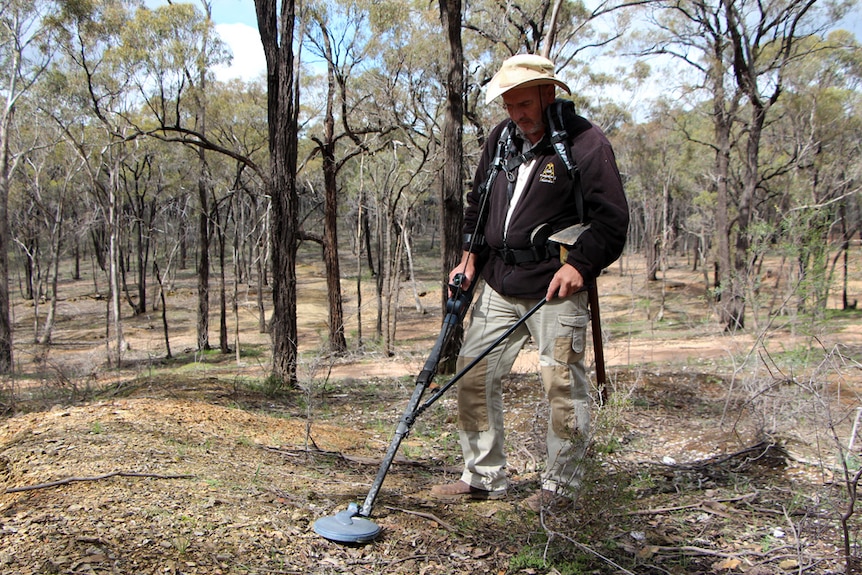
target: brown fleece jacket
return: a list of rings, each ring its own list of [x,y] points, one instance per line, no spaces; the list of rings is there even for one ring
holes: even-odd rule
[[[626,240],[629,218],[627,202],[611,145],[600,129],[575,113],[572,103],[565,102],[563,115],[567,132],[571,135],[567,143],[572,158],[579,168],[584,210],[583,222],[578,212],[575,196],[576,183],[570,177],[562,161],[552,147],[545,145],[549,135],[535,147],[538,151],[533,172],[510,221],[508,233],[504,243],[504,229],[508,203],[507,193],[510,185],[502,169],[490,187],[484,234],[486,246],[473,245],[472,250],[478,253],[483,277],[490,287],[502,295],[526,298],[543,298],[551,279],[561,264],[555,253],[542,260],[509,265],[501,258],[499,249],[525,250],[531,248],[531,234],[539,225],[547,223],[552,231],[558,231],[576,223],[588,223],[590,227],[569,252],[566,261],[580,271],[587,286],[621,255]],[[487,178],[501,134],[510,121],[506,120],[491,130],[477,168],[472,189],[468,194],[465,215],[465,238],[475,233],[481,187]],[[513,136],[514,148],[520,152],[523,139]],[[464,249],[470,249],[470,242],[465,240]]]

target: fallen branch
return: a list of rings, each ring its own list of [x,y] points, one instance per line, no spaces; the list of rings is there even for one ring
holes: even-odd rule
[[[4,493],[15,493],[50,488],[68,484],[75,482],[96,481],[118,476],[123,477],[137,477],[163,479],[186,479],[194,477],[194,475],[168,475],[147,473],[116,471],[102,475],[89,477],[72,477],[60,480],[29,486],[7,488]]]
[[[338,458],[344,461],[366,465],[378,465],[383,461],[378,458],[350,455],[335,451],[319,449],[307,449],[303,448],[293,449],[289,449],[273,446],[261,446],[265,450],[289,457],[296,457],[308,455],[319,455]],[[392,462],[394,464],[423,468],[427,468],[446,471],[454,473],[460,473],[463,469],[460,467],[443,465],[432,461],[421,461],[408,459],[400,455],[396,455]]]
[[[424,512],[413,511],[401,508],[388,506],[385,508],[392,510],[414,515],[427,519],[436,523],[441,527],[447,530],[455,533],[459,533],[458,529],[442,520],[433,514]]]
[[[719,504],[730,503],[749,500],[756,498],[757,493],[751,493],[735,497],[704,501],[686,505],[630,511],[625,515],[652,515],[661,514],[690,509],[700,509],[710,513],[717,514],[714,508],[710,508],[708,504]]]

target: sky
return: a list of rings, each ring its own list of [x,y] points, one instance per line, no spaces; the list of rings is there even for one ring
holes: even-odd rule
[[[265,60],[259,37],[253,0],[211,0],[216,28],[222,40],[229,45],[233,54],[233,60],[230,67],[223,67],[215,71],[217,78],[222,81],[234,78],[238,78],[248,81],[255,79],[265,72],[266,67]],[[840,25],[854,32],[857,38],[862,38],[862,14],[854,11]],[[147,0],[150,5],[164,4],[164,0]],[[192,0],[199,8],[200,2]]]
[[[213,19],[216,24],[216,29],[223,41],[229,45],[233,54],[232,66],[218,69],[215,72],[217,79],[223,81],[234,78],[240,78],[246,81],[254,80],[266,71],[265,59],[259,36],[253,0],[212,0]]]

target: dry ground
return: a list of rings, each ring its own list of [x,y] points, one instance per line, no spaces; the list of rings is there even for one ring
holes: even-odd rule
[[[255,333],[254,293],[241,293],[241,358],[193,351],[193,278],[179,278],[168,298],[174,359],[166,362],[159,313],[126,320],[126,369],[114,370],[104,365],[104,301],[94,296],[93,279],[64,283],[55,343],[50,348],[25,345],[35,310],[25,302],[16,302],[15,313],[19,377],[5,381],[0,396],[0,534],[0,572],[5,574],[80,573],[162,574],[377,573],[677,573],[844,573],[840,516],[848,504],[834,442],[847,446],[857,408],[862,339],[858,312],[838,313],[818,324],[776,315],[774,326],[729,336],[716,326],[698,274],[679,262],[662,284],[644,285],[633,261],[625,273],[613,268],[601,281],[611,401],[596,408],[596,431],[583,494],[574,510],[537,516],[517,504],[535,489],[542,462],[544,413],[532,350],[526,349],[507,385],[508,442],[513,488],[507,500],[481,503],[440,503],[426,496],[431,484],[455,478],[459,470],[452,397],[447,394],[419,418],[388,474],[371,516],[384,530],[374,543],[346,547],[315,535],[312,522],[363,501],[440,323],[434,311],[440,296],[432,280],[419,286],[426,315],[414,309],[411,286],[405,286],[396,357],[383,357],[371,344],[374,304],[364,304],[363,352],[332,360],[317,351],[326,324],[320,271],[303,266],[301,275],[302,390],[266,394],[267,336]],[[355,296],[348,294],[349,336],[355,344]],[[851,517],[850,538],[855,542],[861,522]],[[847,460],[858,466],[858,441]]]

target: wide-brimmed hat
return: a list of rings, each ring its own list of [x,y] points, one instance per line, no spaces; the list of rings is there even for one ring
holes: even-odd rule
[[[521,88],[545,84],[554,84],[568,93],[572,93],[567,84],[555,76],[553,63],[548,59],[538,55],[522,54],[511,57],[504,61],[499,70],[490,81],[487,88],[485,100],[488,103],[510,90],[516,88]]]

